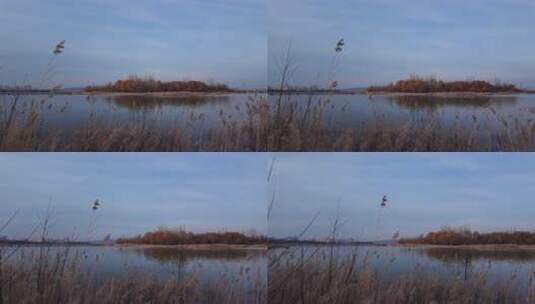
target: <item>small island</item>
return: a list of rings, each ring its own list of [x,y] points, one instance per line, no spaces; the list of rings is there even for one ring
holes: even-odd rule
[[[445,81],[430,77],[426,78],[417,76],[411,76],[409,79],[399,80],[393,83],[383,86],[370,86],[364,91],[369,94],[394,93],[418,93],[422,94],[437,93],[489,93],[494,94],[501,93],[505,94],[522,93],[531,93],[529,91],[519,88],[512,84],[504,83],[497,81],[493,84],[489,82],[481,80],[457,81]]]
[[[193,250],[200,249],[207,250],[211,249],[215,250],[246,249],[263,249],[267,248],[267,238],[261,235],[257,235],[253,233],[248,235],[240,232],[216,232],[194,233],[181,228],[174,229],[162,227],[154,231],[149,232],[130,238],[121,238],[117,239],[116,244],[123,246],[170,246]]]
[[[438,231],[430,232],[415,238],[405,238],[399,240],[399,245],[403,246],[446,247],[451,247],[482,250],[535,250],[535,233],[527,231],[486,232],[488,233],[473,231],[466,228],[456,228],[444,227]]]
[[[206,93],[228,93],[239,92],[228,87],[227,85],[218,83],[206,83],[202,81],[198,81],[194,80],[190,81],[170,81],[166,82],[147,77],[130,76],[126,79],[117,80],[115,83],[110,83],[100,86],[87,86],[84,91],[87,93],[176,93],[183,92]]]

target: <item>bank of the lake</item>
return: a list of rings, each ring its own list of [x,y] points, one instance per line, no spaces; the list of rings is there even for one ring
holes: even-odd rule
[[[231,244],[189,244],[167,245],[141,244],[117,244],[114,246],[121,248],[156,248],[173,249],[180,250],[199,251],[203,251],[208,250],[208,251],[231,250],[251,250],[258,251],[267,250],[268,246],[266,245],[253,245]]]
[[[173,92],[131,92],[133,93],[125,92],[100,92],[97,91],[93,92],[82,92],[70,95],[96,96],[140,96],[168,98],[178,97],[207,96],[222,96],[234,94],[245,94],[258,93],[253,91],[236,91],[214,92],[191,92],[187,91]]]
[[[463,250],[483,251],[500,252],[531,252],[535,253],[535,245],[529,245],[507,244],[495,244],[473,245],[444,245],[422,244],[417,244],[406,243],[393,245],[390,246],[397,247],[419,249],[431,249],[436,248],[440,249]]]
[[[535,92],[530,91],[522,92],[468,92],[431,92],[421,93],[395,92],[379,91],[377,92],[362,92],[361,94],[368,96],[423,96],[432,97],[457,98],[461,98],[462,101],[469,101],[470,98],[485,97],[506,97],[518,95],[531,95],[535,94]]]

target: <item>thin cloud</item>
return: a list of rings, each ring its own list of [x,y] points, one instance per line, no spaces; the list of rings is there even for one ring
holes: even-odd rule
[[[162,225],[173,226],[185,225],[189,229],[196,231],[217,230],[222,229],[244,231],[253,229],[265,234],[265,159],[261,153],[254,156],[225,154],[182,153],[176,154],[131,154],[127,153],[115,154],[102,153],[80,154],[35,154],[3,153],[0,158],[0,223],[15,210],[21,210],[8,231],[10,237],[23,237],[33,225],[39,221],[39,216],[51,200],[56,211],[57,224],[53,232],[55,237],[70,237],[73,231],[83,231],[98,214],[98,238],[109,233],[115,236],[138,234]],[[91,210],[92,202],[98,198],[103,204],[97,211]]]
[[[399,230],[403,236],[411,236],[437,229],[444,225],[469,225],[474,229],[482,230],[527,229],[535,229],[533,225],[526,225],[535,208],[529,201],[535,194],[530,185],[535,167],[531,165],[530,154],[488,154],[470,153],[462,154],[440,153],[431,155],[390,153],[384,154],[370,153],[336,154],[322,153],[318,154],[281,154],[277,156],[277,170],[274,181],[277,201],[272,211],[269,234],[279,237],[294,236],[318,211],[321,215],[309,231],[309,237],[325,237],[329,232],[331,220],[339,203],[346,222],[342,233],[347,237],[371,239],[375,236],[375,228],[381,197],[386,194],[390,199],[384,215],[386,236]]]
[[[355,0],[330,2],[328,6],[319,1],[291,1],[275,0],[270,2],[269,27],[270,57],[284,49],[288,41],[292,41],[294,55],[301,68],[295,79],[295,84],[315,84],[316,73],[322,73],[330,58],[329,47],[338,37],[344,37],[347,43],[342,64],[337,72],[341,87],[356,87],[365,85],[386,83],[416,73],[427,75],[433,74],[446,80],[463,79],[472,76],[492,81],[496,77],[502,80],[535,87],[535,79],[530,71],[535,69],[531,54],[535,53],[535,44],[531,38],[535,22],[532,17],[535,7],[532,1],[503,1],[499,0],[483,1],[367,1]],[[276,82],[277,71],[270,69],[269,82]]]
[[[198,77],[202,80],[214,79],[232,86],[263,87],[266,82],[265,49],[266,36],[266,6],[259,2],[231,1],[159,1],[148,3],[144,1],[44,1],[26,0],[1,4],[0,17],[10,28],[0,28],[0,39],[11,42],[0,46],[1,55],[6,56],[10,64],[0,76],[0,84],[11,84],[22,81],[25,74],[30,75],[29,84],[34,84],[41,69],[40,61],[46,63],[50,50],[50,46],[64,38],[67,42],[65,52],[59,62],[55,73],[65,87],[104,83],[133,73],[144,74],[148,73],[164,80]]]

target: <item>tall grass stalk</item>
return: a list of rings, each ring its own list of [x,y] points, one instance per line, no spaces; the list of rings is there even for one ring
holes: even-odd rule
[[[172,122],[166,126],[156,119],[145,118],[128,122],[119,122],[92,114],[88,121],[64,130],[53,127],[40,117],[40,103],[35,102],[7,110],[0,106],[0,150],[5,151],[239,151],[247,152],[266,151],[493,151],[535,151],[535,119],[508,121],[495,112],[490,112],[487,118],[474,118],[469,125],[457,120],[446,125],[439,117],[427,115],[414,120],[405,120],[377,115],[365,124],[349,128],[341,127],[325,118],[328,101],[313,102],[312,97],[305,103],[288,100],[272,103],[263,96],[254,96],[235,118],[222,112],[211,127],[202,127],[208,124],[204,115],[192,114],[185,119]],[[500,128],[487,128],[496,123]],[[63,113],[59,108],[59,116]]]
[[[499,280],[491,280],[486,271],[472,271],[471,276],[442,277],[439,275],[421,271],[417,266],[410,272],[394,275],[389,270],[394,260],[384,268],[379,268],[373,265],[372,261],[378,258],[376,252],[361,252],[357,249],[342,257],[333,256],[329,250],[305,249],[304,246],[298,249],[272,249],[269,256],[268,302],[277,304],[294,303],[302,304],[309,303],[330,303],[334,304],[357,303],[398,303],[402,304],[425,303],[533,303],[535,299],[534,277],[520,278],[513,276]],[[522,278],[529,282],[527,287],[520,287]]]
[[[120,277],[105,279],[95,277],[95,270],[100,267],[97,263],[92,267],[82,267],[87,258],[79,250],[67,248],[60,250],[53,251],[45,247],[41,252],[33,253],[22,250],[12,263],[4,264],[2,268],[2,300],[7,303],[184,303],[266,303],[266,288],[262,278],[253,278],[244,286],[228,275],[222,274],[220,278],[207,282],[203,282],[194,275],[181,278],[163,279],[125,269],[125,274]]]
[[[38,247],[0,243],[0,303],[34,303],[38,304],[57,303],[176,303],[184,304],[211,303],[242,303],[265,304],[267,297],[266,279],[259,272],[255,276],[246,268],[236,275],[222,271],[206,282],[195,273],[185,276],[172,277],[168,279],[160,278],[128,269],[127,265],[123,265],[123,275],[110,277],[99,277],[96,272],[105,265],[99,263],[99,254],[92,260],[81,248],[74,246],[54,246],[47,243],[50,230],[54,222],[52,208],[50,203],[38,226],[32,230],[27,239],[37,236],[42,243]],[[7,221],[0,226],[1,234],[16,216],[16,211]]]

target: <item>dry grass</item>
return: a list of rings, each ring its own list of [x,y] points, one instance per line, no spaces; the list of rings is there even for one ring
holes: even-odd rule
[[[132,273],[123,277],[103,280],[95,276],[95,268],[100,266],[82,267],[84,257],[73,250],[65,249],[54,253],[46,248],[40,248],[36,254],[25,254],[21,253],[16,257],[12,258],[12,262],[1,264],[0,281],[0,303],[266,303],[266,286],[262,278],[257,278],[247,284],[249,288],[241,284],[231,276],[221,274],[221,278],[210,283],[202,282],[194,276],[189,276],[180,280],[176,279],[162,280],[143,273]]]
[[[342,257],[334,256],[316,251],[312,252],[301,249],[296,251],[280,250],[270,253],[268,290],[268,302],[277,304],[290,303],[328,303],[332,304],[351,303],[408,303],[531,303],[535,302],[535,289],[531,278],[527,290],[520,288],[517,279],[512,279],[500,281],[490,281],[483,272],[473,274],[467,279],[461,278],[444,278],[414,269],[412,273],[406,273],[398,277],[389,276],[386,270],[378,270],[371,264],[371,260],[376,258],[372,255],[355,253]]]
[[[215,126],[209,127],[205,115],[193,114],[184,119],[164,126],[159,120],[146,119],[123,123],[104,118],[92,117],[89,122],[76,126],[71,130],[61,130],[50,127],[39,115],[38,107],[6,106],[0,114],[0,151],[7,151],[535,151],[535,123],[534,119],[508,121],[494,111],[484,119],[475,119],[467,124],[459,120],[447,124],[438,116],[430,114],[414,120],[403,120],[377,115],[365,124],[352,128],[341,127],[324,117],[328,102],[308,100],[298,102],[275,96],[267,100],[265,96],[255,96],[249,101],[244,109],[240,109],[240,114],[234,117],[221,112]],[[499,128],[487,127],[498,124]]]

